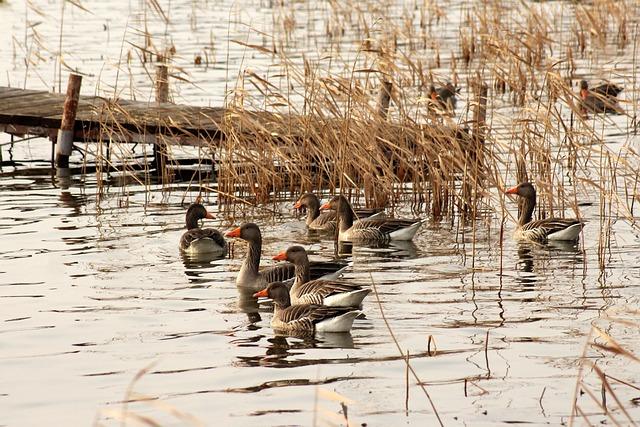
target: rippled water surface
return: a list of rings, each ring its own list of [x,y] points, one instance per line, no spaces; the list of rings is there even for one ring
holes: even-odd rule
[[[177,251],[187,205],[197,195],[179,183],[170,188],[116,185],[117,177],[107,182],[105,195],[98,199],[95,175],[76,175],[68,182],[59,182],[46,167],[50,147],[42,139],[18,143],[11,154],[17,159],[46,159],[35,164],[24,163],[2,168],[0,183],[0,425],[86,425],[94,421],[115,426],[123,410],[150,417],[165,425],[196,425],[194,418],[207,425],[324,425],[344,423],[344,413],[355,426],[437,425],[421,384],[429,394],[445,425],[560,424],[568,420],[582,353],[593,321],[631,351],[637,351],[638,329],[607,320],[607,315],[627,317],[627,309],[638,309],[640,287],[638,232],[626,221],[613,218],[611,244],[599,269],[600,208],[596,197],[580,210],[587,223],[581,244],[546,246],[515,243],[510,237],[515,224],[509,218],[501,244],[500,219],[494,214],[476,228],[429,222],[412,243],[380,248],[357,247],[341,257],[354,263],[343,279],[377,286],[363,306],[367,318],[357,320],[351,334],[330,334],[310,339],[276,336],[269,325],[271,313],[240,293],[233,282],[247,247],[239,242],[234,245],[234,257],[219,260],[185,258]],[[86,1],[91,17],[68,5],[65,45],[71,63],[88,73],[86,88],[95,89],[97,80],[114,83],[116,70],[101,66],[118,55],[127,18],[140,5],[122,0],[122,11],[105,11],[106,2]],[[222,41],[229,26],[215,24],[233,12],[257,27],[272,10],[266,2],[251,2],[254,8],[238,11],[238,3],[203,1],[197,26],[189,28],[196,2],[173,1],[171,34],[185,65],[204,48],[211,34]],[[330,239],[307,235],[302,219],[293,214],[290,200],[279,205],[275,216],[256,208],[246,219],[260,223],[264,238],[263,263],[291,244],[304,244],[313,259],[333,259],[336,251]],[[233,50],[228,58],[219,50],[217,66],[189,69],[196,86],[181,85],[180,100],[197,104],[221,103],[227,71],[257,64]],[[51,63],[41,64],[28,72],[4,50],[0,81],[3,85],[24,79],[31,89],[53,82]],[[603,351],[590,359],[610,375],[640,385],[640,370],[629,359]],[[23,9],[16,0],[0,6],[0,18],[11,19],[14,38],[24,32]],[[634,419],[640,419],[640,409],[630,403],[640,392],[615,384],[616,393]],[[242,221],[221,215],[209,224],[225,231]],[[59,17],[59,4],[43,0],[40,9]],[[134,70],[138,90],[145,94],[145,73]],[[205,204],[216,213],[217,201],[212,195]],[[406,355],[419,380],[406,372]],[[231,31],[241,35],[242,24],[233,24]],[[89,47],[103,44],[104,53]],[[515,216],[515,203],[506,202]],[[396,347],[389,328],[403,351]]]

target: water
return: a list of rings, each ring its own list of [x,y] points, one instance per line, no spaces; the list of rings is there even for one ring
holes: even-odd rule
[[[637,313],[640,277],[638,231],[620,216],[612,215],[612,244],[605,256],[604,270],[599,268],[600,212],[597,195],[586,195],[581,214],[587,223],[580,246],[519,244],[509,238],[515,224],[508,219],[501,248],[499,214],[493,214],[476,229],[451,227],[447,222],[431,222],[421,230],[412,244],[378,248],[357,247],[345,259],[354,261],[344,280],[375,285],[379,299],[372,293],[363,304],[367,319],[357,320],[352,333],[304,339],[273,335],[268,308],[258,309],[237,290],[233,282],[246,248],[237,242],[233,259],[201,260],[182,257],[177,249],[187,205],[196,195],[179,183],[169,188],[119,185],[117,173],[102,197],[98,198],[96,176],[74,176],[69,183],[57,181],[46,167],[49,147],[41,140],[17,143],[11,155],[23,163],[3,169],[0,179],[0,425],[85,425],[92,422],[116,426],[123,411],[151,418],[164,425],[235,425],[344,425],[342,400],[352,425],[436,425],[434,414],[415,378],[409,373],[407,408],[405,355],[430,395],[445,425],[558,424],[568,421],[581,357],[593,323],[616,339],[622,347],[638,355]],[[175,84],[182,102],[213,105],[222,102],[227,70],[265,65],[234,46],[228,57],[218,51],[218,69],[192,66],[192,55],[202,50],[212,30],[222,50],[228,25],[220,26],[221,17],[236,16],[229,39],[239,38],[247,28],[238,21],[265,29],[277,7],[260,1],[245,9],[227,2],[202,2],[196,28],[189,28],[195,2],[171,2],[172,22],[163,40],[171,39],[178,49],[178,65],[186,66],[197,86]],[[116,81],[116,62],[128,16],[134,22],[142,4],[123,1],[121,10],[105,10],[106,2],[83,2],[94,15],[88,16],[66,4],[64,50],[88,73],[83,91],[101,91]],[[250,211],[246,219],[260,223],[264,237],[263,263],[291,244],[304,244],[313,259],[332,259],[336,250],[331,240],[307,236],[302,222],[283,201],[276,217],[259,210]],[[46,87],[54,82],[51,58],[27,70],[4,50],[1,83],[26,80],[30,88]],[[626,357],[591,348],[587,359],[611,376],[636,385],[640,383],[638,364]],[[321,29],[329,10],[296,4],[297,34],[309,24]],[[24,10],[16,1],[0,6],[0,17],[13,25],[3,38],[22,35]],[[60,4],[44,1],[37,5],[52,18],[41,27],[49,47],[55,47]],[[610,380],[618,398],[635,420],[640,419],[638,391]],[[151,90],[141,68],[133,63],[133,86],[121,75],[122,87],[148,97]],[[594,423],[607,418],[583,394],[579,401]],[[584,382],[600,398],[600,385],[591,365],[585,365]],[[220,216],[210,224],[225,231],[241,221]],[[608,392],[608,408],[622,425],[628,424]],[[606,132],[614,149],[636,144],[628,141]],[[494,114],[499,115],[509,108],[496,101]],[[624,130],[626,118],[614,118],[614,125]],[[216,213],[216,200],[212,195],[205,204]],[[387,327],[387,321],[403,352],[398,351]],[[445,35],[458,30],[441,23]],[[507,208],[515,215],[515,204],[507,199]],[[104,53],[89,48],[101,43]],[[31,158],[40,159],[32,165],[21,161]],[[496,134],[510,129],[496,125]],[[635,322],[624,326],[617,318]]]

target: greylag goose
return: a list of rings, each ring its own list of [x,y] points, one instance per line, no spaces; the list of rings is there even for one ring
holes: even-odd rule
[[[268,268],[261,270],[259,269],[262,245],[262,237],[259,227],[254,223],[246,223],[241,226],[234,229],[227,233],[225,237],[230,237],[239,238],[249,243],[249,250],[236,279],[236,285],[240,287],[245,287],[257,290],[264,289],[269,283],[276,282],[293,282],[292,280],[295,276],[295,266],[290,263],[284,263]],[[310,275],[314,278],[325,277],[334,279],[338,277],[347,266],[347,264],[343,263],[328,261],[317,261],[310,264]]]
[[[424,221],[419,219],[399,219],[387,218],[354,220],[353,212],[347,199],[343,195],[338,195],[331,199],[331,201],[323,205],[320,209],[333,209],[337,211],[338,221],[338,241],[363,242],[372,242],[387,243],[392,240],[412,240],[418,230]]]
[[[227,244],[223,236],[218,230],[211,228],[200,228],[198,222],[201,218],[214,219],[213,215],[207,211],[203,205],[199,203],[194,203],[188,209],[186,215],[186,223],[187,231],[181,236],[180,243],[180,249],[184,252],[190,254],[217,254],[223,257],[227,252]]]
[[[459,92],[461,88],[456,88],[451,82],[447,82],[444,87],[440,87],[436,89],[433,83],[430,87],[430,91],[429,95],[431,100],[435,102],[439,107],[446,111],[454,111],[456,106],[457,100],[456,96]]]
[[[294,283],[290,290],[291,305],[308,304],[314,304],[338,307],[356,307],[360,306],[363,300],[370,291],[370,290],[359,285],[336,281],[323,279],[310,280],[309,269],[309,262],[307,254],[304,248],[300,246],[292,246],[273,257],[273,260],[288,261],[295,265],[295,276]]]
[[[611,83],[605,83],[590,90],[586,80],[582,80],[580,83],[580,88],[581,108],[582,112],[622,114],[624,112],[620,106],[619,106],[617,97],[623,90],[623,88]]]
[[[353,322],[362,312],[351,308],[322,306],[313,304],[291,305],[289,291],[285,284],[278,282],[270,284],[264,289],[254,294],[255,298],[269,298],[273,300],[274,306],[274,313],[270,324],[274,329],[288,333],[339,332],[350,332]]]
[[[306,224],[310,230],[325,231],[335,233],[337,229],[336,220],[336,211],[328,211],[320,212],[320,202],[317,196],[312,193],[305,193],[298,199],[294,205],[294,209],[300,209],[304,207],[307,211]],[[384,216],[383,209],[355,209],[354,213],[356,217],[377,217]]]
[[[514,236],[518,239],[542,243],[552,240],[561,241],[575,241],[579,239],[579,235],[585,223],[579,219],[571,218],[549,218],[532,221],[532,214],[536,204],[536,190],[530,182],[525,182],[507,190],[505,194],[511,194],[518,195],[523,201],[516,231]]]

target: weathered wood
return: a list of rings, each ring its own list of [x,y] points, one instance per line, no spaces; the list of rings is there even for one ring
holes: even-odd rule
[[[114,134],[124,131],[134,134],[156,134],[169,135],[175,142],[184,141],[189,145],[205,145],[223,138],[218,123],[222,123],[225,112],[225,108],[199,107],[161,103],[138,102],[120,99],[114,101],[96,96],[79,96],[76,114],[74,141],[85,142],[98,141],[110,132]],[[62,123],[64,95],[39,91],[0,87],[0,128],[6,132],[19,134],[28,130],[31,134],[47,137],[55,136]],[[139,140],[138,137],[127,136],[123,139]]]
[[[70,74],[64,103],[63,112],[60,128],[57,135],[56,144],[56,166],[59,168],[69,168],[69,158],[73,145],[76,111],[78,106],[80,89],[82,80],[82,76],[74,74]]]
[[[156,69],[156,102],[161,103],[165,103],[169,101],[169,90],[168,71],[168,67],[165,65],[158,65]]]
[[[386,80],[382,80],[379,94],[378,105],[378,114],[383,120],[387,119],[388,112],[390,104],[392,88],[392,82]]]

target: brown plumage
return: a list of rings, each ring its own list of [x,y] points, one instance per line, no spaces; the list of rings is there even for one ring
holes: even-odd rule
[[[332,210],[320,212],[320,202],[317,196],[312,193],[305,193],[294,203],[294,208],[298,209],[305,208],[307,212],[306,223],[310,230],[322,231],[335,233],[337,229],[336,219],[338,214]],[[370,209],[354,209],[355,216],[359,218],[364,218],[382,212],[382,208],[372,208]]]
[[[581,110],[585,115],[587,112],[598,113],[603,113],[620,114],[624,113],[618,102],[617,96],[623,91],[623,88],[611,83],[606,83],[590,89],[586,80],[581,80],[580,85]]]
[[[224,256],[227,252],[227,244],[222,234],[218,230],[211,228],[200,228],[199,223],[199,219],[214,219],[214,216],[206,210],[202,204],[198,203],[194,203],[188,208],[185,219],[187,230],[181,237],[179,245],[181,250],[188,253],[196,253],[200,254],[205,253],[216,254]]]
[[[447,82],[445,86],[437,88],[432,84],[429,89],[429,94],[430,98],[437,106],[446,111],[454,111],[456,107],[457,100],[456,95],[459,93],[460,89],[455,87],[451,82]]]
[[[294,283],[290,290],[290,294],[291,304],[295,305],[302,304],[313,304],[343,307],[356,307],[361,305],[362,301],[371,290],[359,285],[337,281],[320,279],[310,280],[309,271],[309,262],[307,254],[304,248],[300,246],[291,246],[285,251],[281,252],[272,259],[289,261],[295,265],[295,276]]]
[[[253,295],[257,298],[263,297],[272,299],[274,303],[274,314],[271,321],[271,326],[275,329],[286,333],[315,332],[349,332],[355,319],[361,312],[350,308],[332,307],[311,304],[295,305],[290,305],[289,291],[285,284],[278,282],[271,284]]]
[[[419,219],[395,219],[391,218],[369,219],[363,219],[355,221],[352,208],[347,199],[343,195],[338,195],[331,199],[331,201],[322,206],[321,209],[333,209],[337,211],[338,219],[338,241],[347,241],[386,243],[392,240],[411,240],[415,235],[419,227],[422,225],[423,221]]]
[[[241,238],[249,243],[249,250],[236,279],[236,285],[256,290],[264,289],[269,283],[281,281],[283,282],[292,281],[295,275],[295,268],[293,264],[289,263],[282,263],[275,266],[259,270],[262,245],[262,237],[259,227],[254,223],[246,223],[232,230],[225,235],[229,237]],[[318,278],[322,276],[336,274],[347,266],[345,263],[330,261],[319,261],[311,264],[310,269],[310,273],[314,278]]]
[[[505,194],[514,194],[519,196],[523,200],[520,214],[518,220],[518,226],[515,233],[515,238],[542,243],[552,240],[574,241],[579,239],[579,235],[584,225],[583,221],[573,218],[549,218],[532,221],[532,216],[536,203],[536,190],[530,182],[525,182],[507,190]]]

